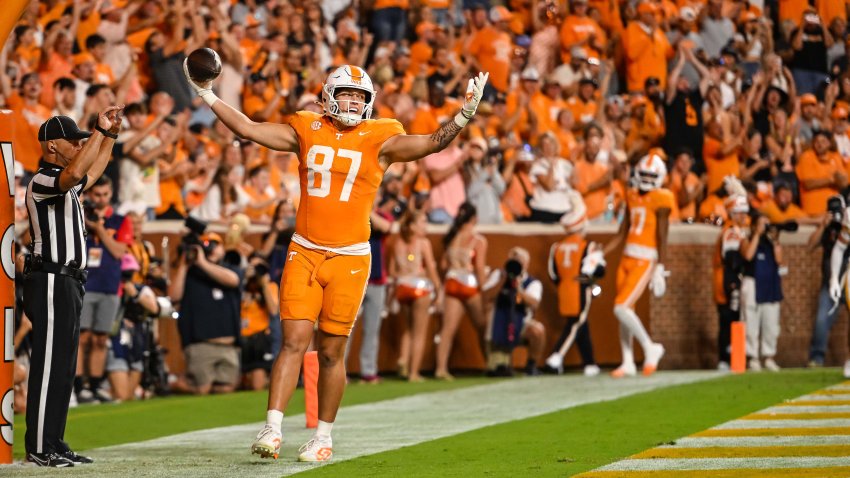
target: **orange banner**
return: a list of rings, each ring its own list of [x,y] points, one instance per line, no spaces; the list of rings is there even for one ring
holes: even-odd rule
[[[14,138],[12,115],[7,111],[0,111],[0,153],[4,168],[0,185],[0,256],[0,264],[2,268],[0,275],[0,306],[4,310],[0,320],[0,351],[2,355],[0,362],[0,464],[12,464],[14,405],[13,373],[14,369],[14,246],[14,156],[12,145]],[[1,49],[30,0],[5,0],[3,5],[5,14],[0,15],[0,47]]]

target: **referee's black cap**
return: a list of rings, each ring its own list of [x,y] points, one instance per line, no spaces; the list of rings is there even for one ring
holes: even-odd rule
[[[79,129],[75,121],[69,117],[65,116],[53,116],[41,125],[38,132],[38,141],[43,142],[59,139],[74,140],[84,139],[89,137],[93,134],[87,131],[83,131]]]

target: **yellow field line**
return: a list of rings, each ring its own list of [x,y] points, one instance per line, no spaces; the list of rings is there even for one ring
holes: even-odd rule
[[[831,406],[846,405],[850,405],[850,400],[795,400],[797,401],[786,402],[775,405],[776,406]]]
[[[812,446],[781,446],[747,447],[728,447],[656,448],[645,451],[629,457],[635,459],[680,458],[756,458],[779,457],[837,457],[850,456],[850,445],[814,445]]]
[[[741,420],[784,420],[831,419],[846,419],[850,418],[850,412],[814,412],[812,413],[755,413],[742,417]]]
[[[810,393],[810,395],[850,395],[850,390],[837,390],[823,389],[825,390],[820,390]]]
[[[807,436],[830,435],[850,435],[850,427],[820,427],[816,428],[762,428],[740,429],[710,429],[691,435],[691,437],[726,437],[749,436]]]
[[[756,469],[694,470],[671,470],[663,471],[659,470],[647,471],[593,471],[576,475],[575,478],[642,478],[646,477],[657,478],[765,478],[782,477],[817,478],[846,477],[850,476],[850,467],[822,467],[820,468]]]

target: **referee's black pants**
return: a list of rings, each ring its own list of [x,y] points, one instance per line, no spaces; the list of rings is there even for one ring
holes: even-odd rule
[[[84,287],[82,282],[69,276],[38,271],[27,274],[24,284],[24,310],[32,324],[31,362],[29,374],[26,421],[27,427],[25,438],[26,451],[30,453],[61,453],[67,451],[67,446],[63,441],[73,381],[75,375]]]

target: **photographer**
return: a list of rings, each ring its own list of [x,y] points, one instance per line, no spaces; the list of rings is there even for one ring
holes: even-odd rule
[[[770,224],[768,218],[759,214],[752,220],[750,236],[741,239],[740,251],[745,263],[741,291],[742,316],[746,326],[746,350],[749,358],[748,369],[759,372],[762,368],[760,358],[764,358],[764,367],[771,371],[779,371],[779,366],[775,363],[776,346],[780,330],[780,302],[783,298],[781,284],[782,249],[779,243],[780,226]]]
[[[272,317],[276,319],[279,312],[278,293],[278,286],[269,279],[269,267],[261,257],[255,255],[249,260],[249,264],[245,272],[245,287],[242,295],[241,310],[241,332],[242,338],[241,359],[244,386],[250,390],[260,390],[266,387],[273,360],[272,336],[270,328]]]
[[[86,244],[88,252],[87,268],[88,276],[80,323],[80,339],[74,383],[74,390],[78,403],[111,402],[111,397],[100,388],[104,375],[107,358],[108,337],[118,316],[121,299],[119,293],[121,270],[121,259],[134,242],[132,222],[125,216],[115,213],[111,205],[113,190],[112,180],[102,175],[86,194],[86,199],[83,203],[84,218],[87,231]],[[84,389],[84,376],[88,371],[88,389]]]
[[[491,290],[496,290],[495,303],[491,328],[491,339],[493,351],[507,354],[508,364],[494,364],[488,359],[488,365],[496,365],[489,375],[498,376],[511,376],[510,358],[513,348],[524,343],[528,345],[528,357],[525,369],[526,374],[531,376],[540,374],[536,364],[542,353],[546,342],[545,329],[542,323],[533,318],[542,298],[543,288],[541,281],[527,273],[531,254],[523,247],[513,247],[508,254],[508,258],[503,270],[496,272],[500,275],[498,285]]]
[[[240,317],[242,272],[239,268],[222,263],[225,253],[221,237],[215,233],[207,233],[197,238],[193,231],[184,238],[182,254],[170,290],[170,295],[175,302],[180,301],[180,314],[178,325],[186,359],[186,368],[189,382],[176,382],[174,390],[203,395],[210,393],[226,393],[234,390],[239,378],[239,350],[237,342],[240,335]]]
[[[151,288],[133,281],[133,277],[141,268],[135,257],[128,252],[121,260],[121,306],[122,314],[118,331],[112,338],[106,364],[113,399],[121,401],[133,400],[135,391],[141,383],[145,369],[145,353],[150,346],[146,319],[165,315],[170,318],[173,311],[170,302],[167,298],[158,298]]]
[[[833,300],[830,294],[830,280],[832,269],[831,256],[842,230],[842,224],[846,217],[846,207],[844,197],[839,194],[830,198],[827,204],[827,213],[823,217],[821,223],[814,233],[809,237],[808,246],[811,251],[818,247],[822,248],[822,269],[821,286],[818,297],[818,308],[809,351],[809,367],[818,367],[824,364],[827,344],[830,331],[838,314],[839,306],[834,302],[846,302],[843,289],[838,290],[837,299]],[[850,253],[845,247],[838,259],[836,278],[841,276],[845,273],[847,261]]]

